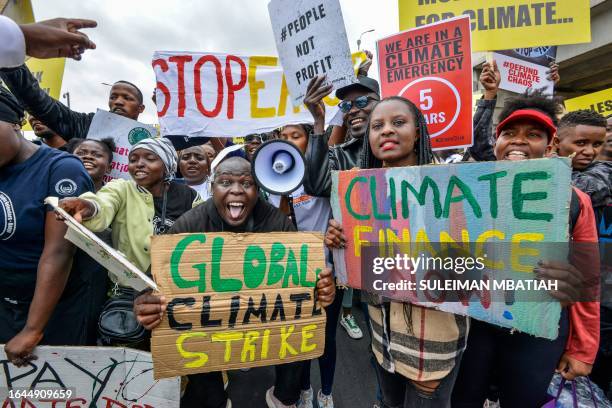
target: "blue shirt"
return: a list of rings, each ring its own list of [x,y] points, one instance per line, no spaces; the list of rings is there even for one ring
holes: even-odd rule
[[[49,210],[43,202],[46,197],[53,196],[61,198],[78,196],[85,192],[94,190],[93,184],[81,161],[77,157],[42,144],[35,153],[24,162],[0,168],[0,277],[4,282],[2,286],[24,289],[34,289],[38,264],[44,245],[45,216]]]

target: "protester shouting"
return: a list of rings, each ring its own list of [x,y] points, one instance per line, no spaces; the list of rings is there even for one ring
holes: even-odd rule
[[[55,216],[44,203],[45,198],[74,196],[93,189],[93,185],[81,162],[73,156],[45,145],[37,146],[25,139],[19,131],[23,118],[23,110],[13,96],[5,89],[0,86],[0,215],[0,271],[0,343],[7,343],[4,347],[8,360],[19,366],[25,365],[34,358],[33,351],[38,344],[51,345],[85,345],[86,311],[79,306],[86,293],[86,284],[80,276],[70,273],[74,248],[64,237],[67,228],[64,223],[56,220]]]
[[[468,341],[453,394],[453,407],[482,407],[491,385],[496,385],[499,390],[499,399],[501,407],[540,407],[546,402],[547,388],[556,369],[566,380],[589,374],[597,351],[599,339],[599,302],[574,302],[572,295],[580,282],[579,273],[573,265],[542,260],[534,271],[539,279],[556,279],[559,283],[559,290],[550,293],[563,302],[558,339],[550,340],[536,337],[472,319]],[[507,101],[499,117],[500,122],[496,129],[495,156],[497,160],[524,160],[542,158],[556,131],[558,105],[550,98],[536,94],[519,96]],[[575,209],[575,221],[570,219],[572,242],[591,243],[595,248],[597,241],[594,216],[588,195],[574,189],[571,207]],[[582,259],[570,259],[575,265],[588,265],[589,269],[598,268],[597,251],[586,251]]]
[[[380,379],[384,406],[391,407],[450,407],[450,396],[456,378],[468,331],[468,318],[410,304],[384,300],[376,295],[370,295],[368,301],[368,306],[372,331],[372,346],[377,362],[376,369]],[[399,167],[432,164],[433,155],[426,123],[422,114],[412,102],[400,97],[389,97],[374,106],[371,113],[366,134],[363,140],[362,168]],[[341,225],[331,219],[325,240],[326,245],[331,248],[342,248],[346,240]]]
[[[67,141],[73,138],[86,138],[95,113],[85,113],[75,112],[50,96],[43,90],[25,64],[15,68],[7,68],[0,70],[0,77],[26,110]],[[139,88],[131,82],[121,80],[114,83],[110,91],[108,102],[110,112],[138,121],[139,114],[144,111],[143,96]]]
[[[182,150],[180,153],[179,162],[179,169],[181,174],[187,185],[199,193],[200,197],[204,200],[207,200],[210,196],[209,178],[210,174],[210,158],[203,144],[196,146],[192,146]]]
[[[283,213],[260,198],[257,186],[251,173],[251,164],[241,157],[229,157],[221,162],[214,172],[212,187],[212,199],[186,213],[174,224],[168,233],[232,232],[236,233],[251,232],[259,233],[285,231],[295,231],[295,227]],[[187,408],[218,408],[231,407],[231,403],[224,389],[221,371],[201,374],[189,375],[189,381],[184,395],[181,401],[181,406]],[[299,399],[303,361],[275,366],[276,374],[275,385],[266,392],[266,400],[269,407],[293,407]],[[167,302],[165,298],[146,293],[137,298],[134,307],[134,311],[139,321],[147,330],[151,330],[159,325],[166,308]],[[334,301],[335,286],[329,269],[320,274],[317,283],[317,301],[325,308]]]

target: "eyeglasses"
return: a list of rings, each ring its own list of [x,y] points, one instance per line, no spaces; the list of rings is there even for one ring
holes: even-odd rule
[[[367,96],[361,96],[354,99],[354,101],[344,100],[339,103],[338,106],[343,113],[348,113],[352,108],[354,104],[358,109],[362,109],[366,107],[370,100],[378,100],[374,98]]]

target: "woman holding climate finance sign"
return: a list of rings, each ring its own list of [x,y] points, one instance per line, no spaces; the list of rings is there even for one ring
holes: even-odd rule
[[[286,215],[276,208],[259,198],[258,190],[251,172],[251,164],[241,157],[231,157],[222,161],[214,171],[212,186],[212,198],[182,216],[170,229],[170,234],[213,232],[234,232],[238,233],[253,232],[257,233],[291,231],[295,231],[295,227]],[[189,375],[189,381],[184,395],[181,401],[181,407],[214,408],[232,407],[224,387],[221,372],[209,372],[209,373]],[[276,375],[275,384],[266,394],[266,400],[269,407],[277,407],[294,406],[300,397],[303,361],[275,366]],[[136,299],[134,310],[140,323],[147,329],[151,330],[159,325],[167,306],[167,299],[150,294],[145,294]],[[316,285],[319,304],[325,308],[333,302],[335,294],[335,285],[329,269],[320,274]]]
[[[368,306],[373,334],[372,347],[377,360],[377,366],[385,407],[448,407],[468,333],[468,318],[436,310],[394,301],[389,302],[370,297]],[[420,110],[409,100],[399,97],[390,97],[379,102],[371,112],[361,160],[362,168],[399,167],[425,165],[433,162],[433,155],[425,120]],[[326,244],[331,248],[343,247],[345,239],[340,224],[332,219],[326,237]],[[396,338],[400,338],[405,352],[391,354],[388,349]]]

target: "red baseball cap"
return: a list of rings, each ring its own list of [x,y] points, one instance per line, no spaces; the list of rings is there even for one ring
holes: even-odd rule
[[[553,123],[551,118],[546,114],[538,110],[532,109],[521,109],[515,111],[511,114],[505,119],[501,122],[500,122],[496,128],[496,137],[498,137],[505,126],[512,122],[523,119],[527,119],[532,120],[537,122],[545,128],[548,134],[548,141],[550,142],[557,130],[556,126]]]

